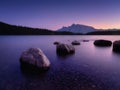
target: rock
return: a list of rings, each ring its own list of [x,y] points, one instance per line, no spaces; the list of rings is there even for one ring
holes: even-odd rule
[[[89,42],[89,40],[83,40],[83,42]]]
[[[120,54],[120,40],[116,41],[114,41],[113,44],[113,51],[115,52],[119,52]]]
[[[50,66],[50,62],[43,52],[42,51],[41,49],[37,48],[31,48],[23,52],[20,58],[20,62],[22,67],[25,68],[31,69],[34,70],[47,70]]]
[[[65,55],[72,54],[75,52],[75,48],[71,45],[65,44],[60,44],[56,46],[58,48],[56,50],[57,54],[61,55]]]
[[[107,46],[111,46],[112,44],[112,42],[108,40],[104,40],[100,39],[102,40],[96,40],[94,41],[94,45],[99,46],[106,47]]]
[[[70,44],[75,45],[80,45],[80,42],[75,40],[76,41],[74,41]]]
[[[58,41],[54,42],[54,45],[56,45],[60,44],[60,42],[56,42]]]

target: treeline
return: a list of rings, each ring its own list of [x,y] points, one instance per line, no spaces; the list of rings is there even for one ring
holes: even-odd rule
[[[87,35],[120,35],[120,30],[118,29],[110,29],[106,30],[101,30],[93,32],[87,33]]]
[[[46,29],[33,28],[20,26],[12,25],[1,22],[0,23],[0,35],[76,35],[74,33],[68,32],[58,32]]]

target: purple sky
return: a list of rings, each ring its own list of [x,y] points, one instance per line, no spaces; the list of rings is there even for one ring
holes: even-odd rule
[[[79,24],[83,24],[92,26],[96,28],[101,28],[105,29],[110,28],[120,28],[120,0],[1,0],[0,3],[0,21],[2,21],[11,24],[26,26],[40,28],[44,28],[54,30],[58,29],[64,26],[68,26],[74,23]]]

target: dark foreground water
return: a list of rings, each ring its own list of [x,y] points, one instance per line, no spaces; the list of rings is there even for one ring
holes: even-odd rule
[[[116,40],[120,40],[120,36],[0,36],[0,90],[120,90],[120,54],[115,54],[117,53],[112,52],[112,47],[106,47],[108,48],[102,47],[96,47],[93,45],[93,41],[97,39],[105,39],[113,41]],[[32,74],[23,72],[20,67],[19,58],[22,52],[30,47],[34,47],[41,48],[46,55],[49,59],[51,63],[51,65],[50,69],[46,72],[39,74]],[[69,44],[74,40],[78,40],[81,41],[81,45],[79,46],[75,46],[76,51],[75,54],[65,57],[63,57],[57,56],[56,52],[56,48],[53,44],[54,41],[58,41]],[[86,39],[91,40],[88,42],[83,42],[80,40],[84,40],[82,39]]]

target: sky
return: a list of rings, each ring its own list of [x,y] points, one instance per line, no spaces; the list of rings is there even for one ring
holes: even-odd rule
[[[44,28],[52,30],[56,30],[64,26],[69,26],[74,23],[75,24],[80,24],[92,26],[96,28],[97,29],[111,29],[113,28],[120,29],[120,0],[0,0],[0,21],[15,25],[19,25],[31,27],[40,28]]]

